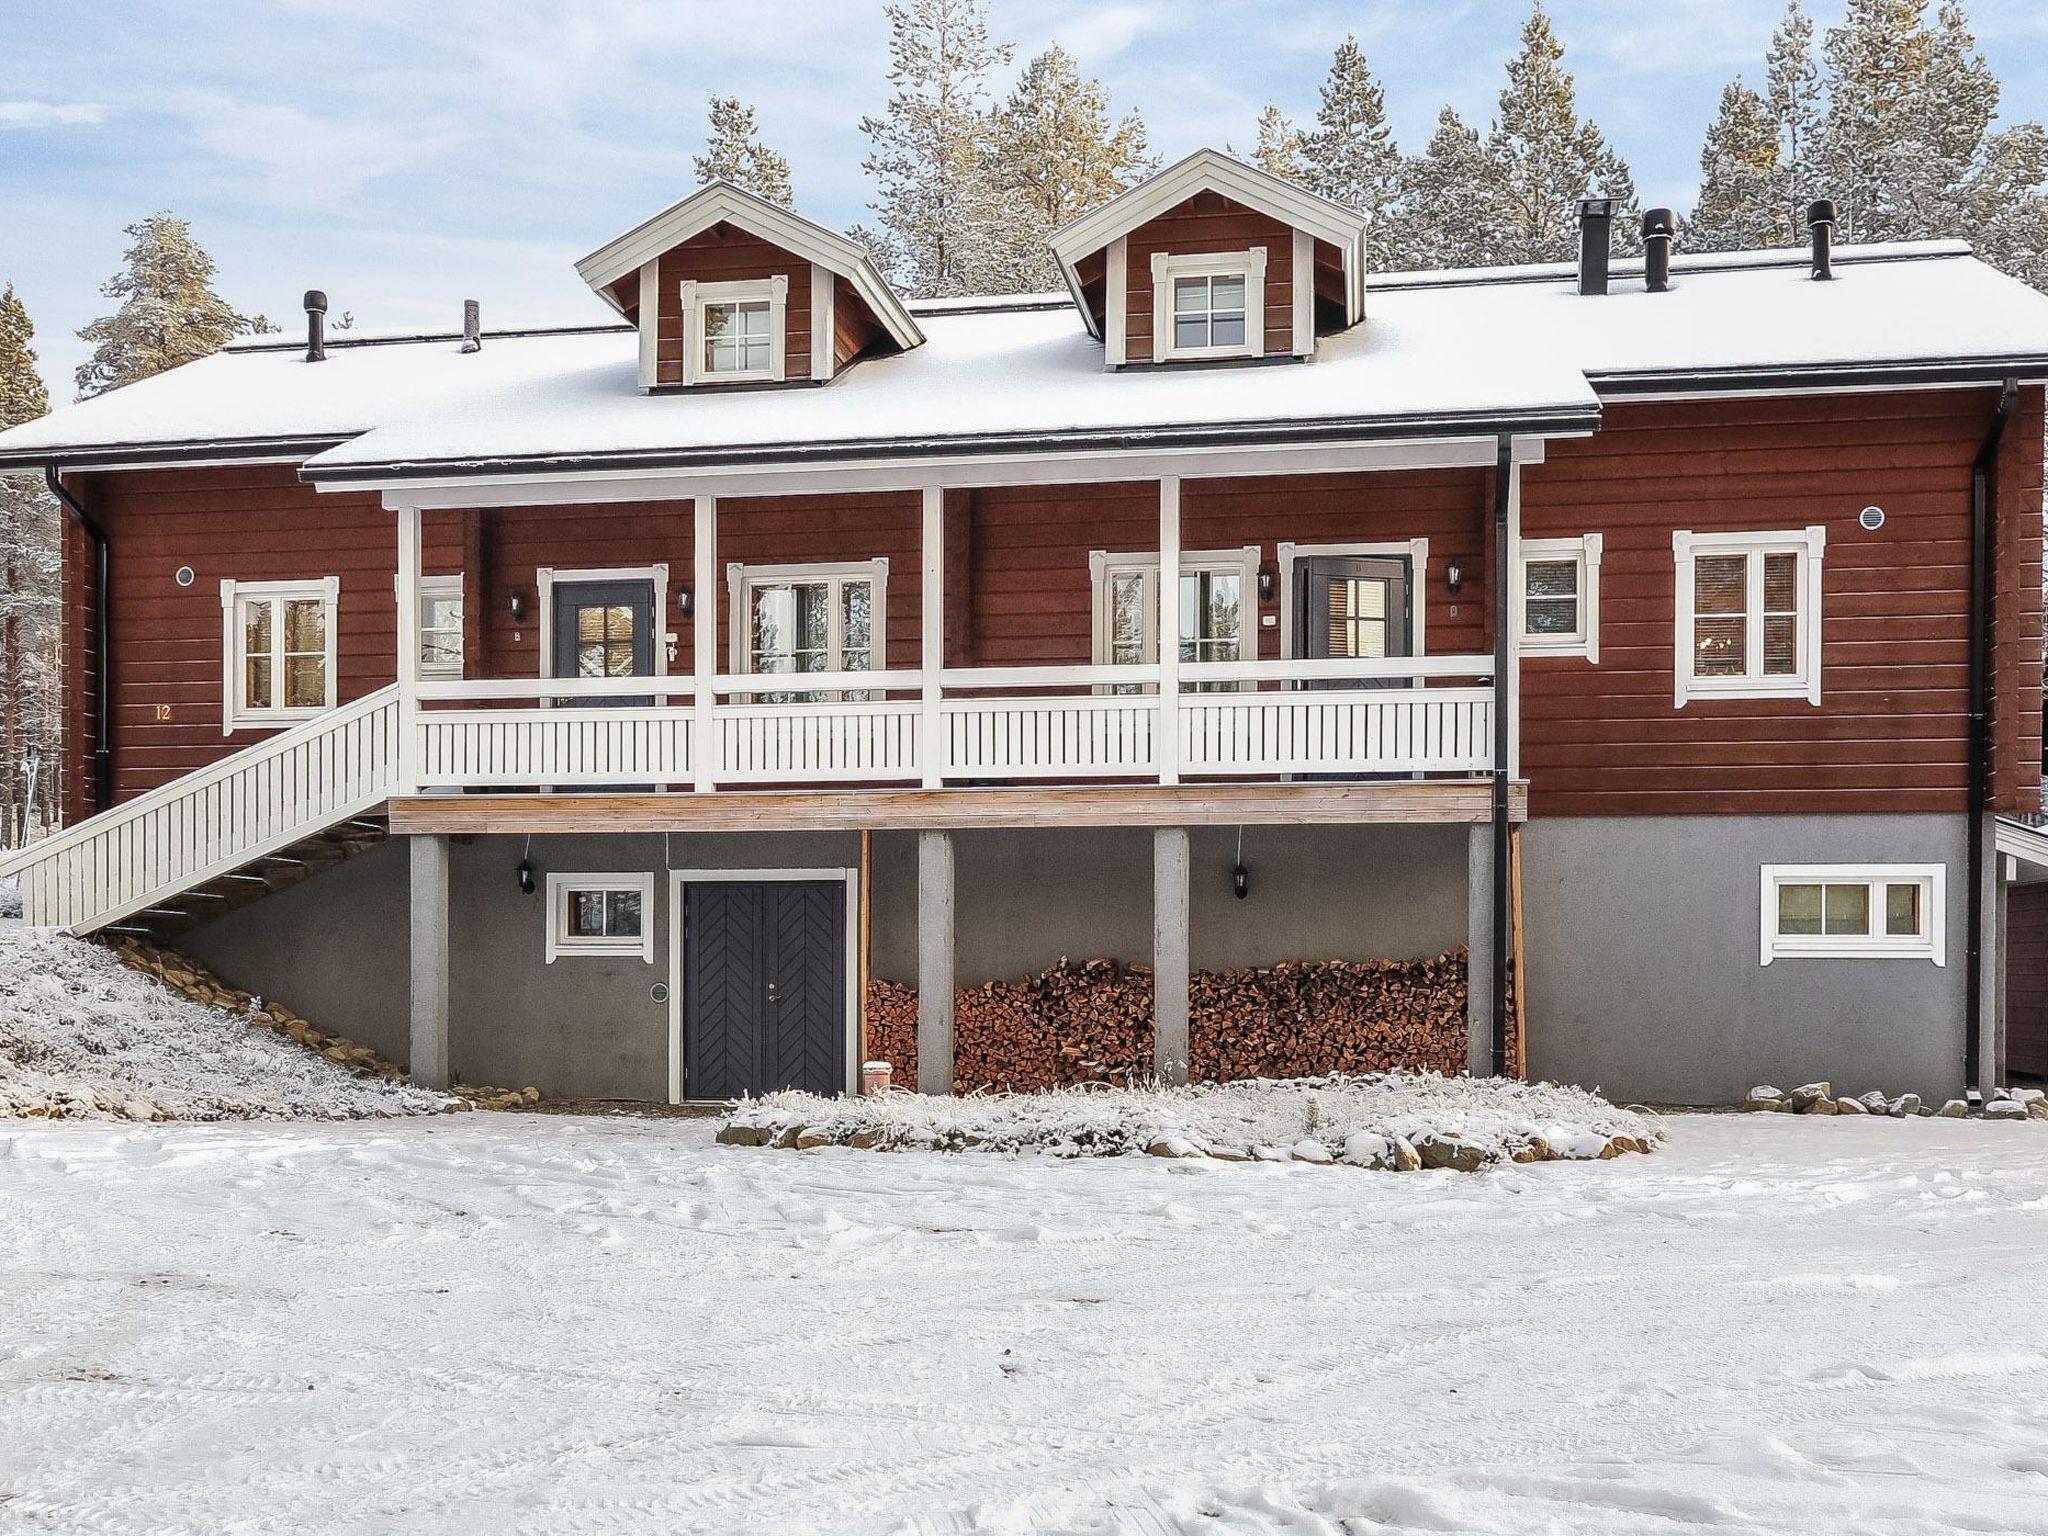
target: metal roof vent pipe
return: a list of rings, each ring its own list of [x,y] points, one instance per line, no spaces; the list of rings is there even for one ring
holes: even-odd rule
[[[1668,208],[1653,208],[1642,215],[1641,226],[1645,255],[1645,282],[1647,291],[1654,293],[1668,292],[1670,288],[1670,266],[1676,231],[1674,213]]]
[[[1811,238],[1811,278],[1816,281],[1828,281],[1833,279],[1832,256],[1837,218],[1836,204],[1831,200],[1822,199],[1811,202],[1808,212],[1808,221]]]
[[[1587,196],[1579,198],[1576,205],[1580,236],[1578,270],[1578,292],[1582,295],[1604,295],[1608,290],[1612,220],[1616,202],[1613,198]]]
[[[307,290],[304,296],[304,305],[307,321],[307,348],[305,361],[310,362],[325,361],[324,323],[328,305],[327,295],[319,290]]]
[[[480,302],[475,299],[465,299],[463,309],[463,338],[460,350],[463,354],[475,353],[481,350]]]

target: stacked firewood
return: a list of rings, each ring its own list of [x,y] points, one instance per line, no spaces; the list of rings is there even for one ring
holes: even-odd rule
[[[1466,958],[1462,950],[1414,961],[1290,962],[1265,968],[1195,973],[1190,982],[1190,1075],[1195,1081],[1367,1072],[1401,1068],[1459,1073],[1465,1067]],[[1149,968],[1098,959],[1061,962],[1037,976],[961,989],[955,994],[955,1091],[1020,1091],[1090,1082],[1126,1083],[1147,1078],[1152,1070],[1152,976]],[[913,988],[877,979],[868,992],[868,1055],[892,1063],[895,1084],[908,1087],[916,1082],[916,995]]]

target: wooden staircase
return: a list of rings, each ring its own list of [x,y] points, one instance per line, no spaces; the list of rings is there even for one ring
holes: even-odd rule
[[[220,875],[99,929],[102,934],[141,937],[166,946],[174,946],[177,938],[193,928],[281,891],[390,839],[388,822],[379,815],[355,817],[290,845],[276,853],[260,856],[241,868]]]

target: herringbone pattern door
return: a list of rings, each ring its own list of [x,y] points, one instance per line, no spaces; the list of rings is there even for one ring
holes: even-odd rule
[[[763,886],[709,881],[686,886],[685,917],[684,1059],[687,1096],[694,1099],[724,1099],[761,1091],[757,1041],[766,1006],[762,916]]]
[[[684,1061],[686,1097],[719,1100],[791,1087],[826,1094],[841,1092],[845,1082],[845,889],[839,882],[692,882],[684,888]]]
[[[768,887],[769,995],[764,1043],[769,1075],[777,1085],[830,1094],[844,1087],[843,1040],[845,1031],[843,885],[793,883]]]

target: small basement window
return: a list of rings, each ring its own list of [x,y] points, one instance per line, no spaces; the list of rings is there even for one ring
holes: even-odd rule
[[[1817,525],[1795,532],[1703,534],[1675,531],[1675,705],[1681,707],[1694,698],[1804,698],[1817,706],[1821,700],[1821,602],[1825,528]]]
[[[275,727],[314,718],[336,704],[335,639],[339,578],[329,577],[306,581],[220,582],[223,622],[223,734],[239,729]]]
[[[1263,331],[1265,246],[1238,252],[1174,256],[1156,252],[1152,258],[1154,286],[1154,361],[1209,358],[1256,357],[1264,353]]]
[[[547,879],[549,919],[546,958],[549,965],[562,956],[625,956],[653,962],[653,873],[617,874],[550,874]]]
[[[1762,871],[1761,964],[1786,956],[1881,957],[1927,958],[1944,965],[1944,865],[1766,865]]]
[[[1520,545],[1521,569],[1521,651],[1528,655],[1582,656],[1597,663],[1599,659],[1599,576],[1604,536],[1595,533],[1576,538],[1523,540]]]
[[[767,279],[712,283],[686,281],[681,285],[685,332],[685,383],[781,382],[785,375],[785,337],[788,278],[778,275]]]

